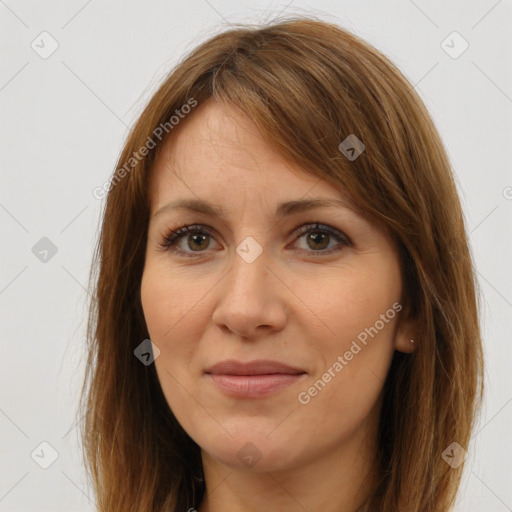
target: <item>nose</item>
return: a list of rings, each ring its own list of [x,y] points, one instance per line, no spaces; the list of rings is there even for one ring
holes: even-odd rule
[[[231,267],[218,287],[216,287],[219,299],[213,314],[213,321],[221,330],[246,338],[254,339],[283,329],[287,319],[287,310],[285,302],[286,287],[269,265],[271,264],[264,250],[255,260],[250,263],[242,258],[238,253],[234,252],[232,258]]]

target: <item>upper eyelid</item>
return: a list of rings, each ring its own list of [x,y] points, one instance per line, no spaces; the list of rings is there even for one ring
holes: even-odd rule
[[[206,224],[200,223],[193,223],[189,224],[181,224],[172,230],[172,234],[176,234],[184,236],[188,233],[198,232],[203,230],[207,232],[218,233],[217,229]],[[337,231],[342,235],[345,233],[340,229],[320,221],[311,221],[309,222],[302,223],[290,230],[287,236],[302,230],[318,229],[319,230],[330,230]],[[171,230],[168,230],[169,235]]]

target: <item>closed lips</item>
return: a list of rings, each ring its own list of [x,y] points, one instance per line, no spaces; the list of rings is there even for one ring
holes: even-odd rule
[[[236,399],[262,399],[278,393],[305,377],[306,373],[302,368],[294,367],[277,361],[263,360],[244,362],[233,360],[228,360],[216,364],[205,371],[205,375],[223,394]]]
[[[205,373],[216,375],[231,375],[240,376],[263,375],[280,374],[297,375],[307,373],[304,369],[289,365],[280,362],[267,360],[258,360],[249,362],[245,362],[234,360],[225,360],[227,361],[220,362],[205,370]]]

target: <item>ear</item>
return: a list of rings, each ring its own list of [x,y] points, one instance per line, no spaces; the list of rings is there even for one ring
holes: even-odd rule
[[[408,353],[415,352],[418,341],[416,338],[417,330],[413,321],[405,316],[400,315],[398,319],[398,323],[395,336],[395,349],[401,352]]]

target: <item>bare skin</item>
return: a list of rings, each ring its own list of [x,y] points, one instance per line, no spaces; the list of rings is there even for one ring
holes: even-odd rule
[[[201,446],[207,491],[198,512],[235,512],[262,511],[355,512],[367,496],[374,477],[373,461],[383,385],[395,350],[413,351],[411,326],[400,318],[402,286],[398,256],[388,236],[355,211],[338,188],[288,163],[265,142],[254,126],[237,112],[208,101],[180,125],[157,162],[150,183],[151,218],[140,294],[151,341],[162,351],[154,364],[168,404],[185,431]],[[261,397],[232,396],[216,385],[204,370],[225,359],[249,360],[268,359],[301,368],[303,375],[285,388]],[[275,217],[279,203],[314,198],[344,200],[344,204],[324,206]],[[201,199],[225,209],[225,218],[184,209],[160,208],[179,199]],[[201,224],[200,233],[186,233],[165,251],[160,245],[170,229]],[[259,246],[263,251],[250,263],[244,254],[254,255]],[[325,232],[324,225],[333,228],[342,238]],[[366,330],[372,327],[377,333],[370,337]],[[296,233],[302,225],[311,229]],[[360,342],[367,332],[366,344]]]

